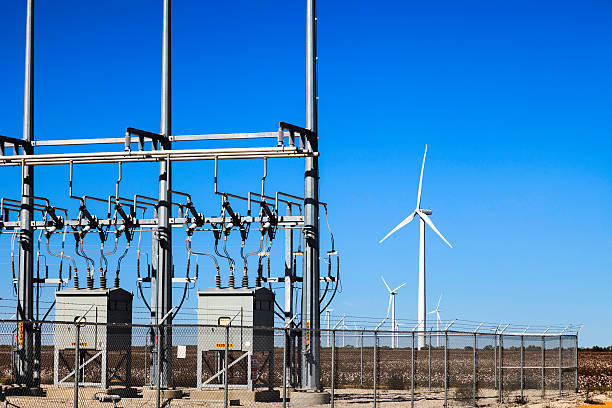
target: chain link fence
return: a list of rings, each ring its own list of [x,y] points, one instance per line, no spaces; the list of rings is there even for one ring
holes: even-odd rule
[[[254,328],[223,322],[216,326],[178,325],[160,327],[148,325],[122,325],[56,322],[32,324],[35,341],[33,362],[34,372],[26,386],[13,384],[18,375],[24,325],[13,321],[0,322],[0,378],[4,406],[29,407],[179,407],[208,406],[225,407],[230,405],[284,407],[297,400],[301,375],[302,341],[316,334],[295,329]],[[534,402],[578,392],[577,335],[473,333],[452,331],[400,332],[361,330],[321,330],[321,387],[332,396],[328,406],[414,406],[418,407],[467,406]],[[159,334],[172,341],[172,347],[164,350],[157,341]],[[158,370],[165,367],[167,378]]]

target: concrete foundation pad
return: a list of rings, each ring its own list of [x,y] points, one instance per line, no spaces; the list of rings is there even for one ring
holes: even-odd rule
[[[40,397],[44,396],[44,392],[42,388],[38,387],[33,387],[11,386],[2,386],[2,393],[7,396],[33,396]]]
[[[118,395],[124,398],[134,398],[138,397],[138,391],[136,388],[116,387],[105,389],[97,387],[79,387],[79,400],[92,400],[96,394],[109,394]],[[73,397],[74,387],[59,387],[57,388],[51,387],[46,389],[46,397],[54,399],[72,399]]]
[[[239,400],[241,402],[279,402],[281,399],[279,390],[261,390],[251,391],[244,389],[228,389],[228,399],[231,401]],[[202,390],[191,390],[189,393],[189,399],[197,401],[224,401],[224,389],[204,389]]]
[[[176,389],[160,389],[160,396],[162,400],[173,399],[179,399],[184,397],[185,395],[182,390]],[[142,389],[142,397],[145,399],[156,399],[156,388],[147,387]]]
[[[322,405],[329,404],[331,397],[330,393],[326,392],[302,391],[296,390],[290,393],[290,406],[305,406]]]

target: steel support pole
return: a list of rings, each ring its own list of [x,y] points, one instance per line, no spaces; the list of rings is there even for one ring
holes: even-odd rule
[[[524,401],[524,337],[525,336],[521,335],[520,340],[521,341],[520,348],[520,395],[521,401]]]
[[[319,216],[318,157],[305,157],[304,224],[303,296],[302,317],[306,335],[302,357],[302,389],[321,391],[320,370],[320,335],[319,272]],[[312,152],[318,152],[317,131],[316,44],[316,13],[315,0],[307,0],[306,49],[306,128],[312,131],[312,135],[305,138],[305,150]]]
[[[542,336],[541,341],[541,387],[542,399],[546,398],[545,397],[545,336]]]
[[[478,363],[477,348],[477,335],[478,334],[474,333],[473,338],[473,406],[476,407],[477,405],[477,367]]]
[[[373,404],[374,408],[376,408],[377,404],[377,346],[378,338],[377,331],[375,331],[374,334],[373,357]]]
[[[411,407],[413,408],[414,406],[414,391],[415,383],[414,379],[415,371],[415,338],[414,331],[412,331],[411,357]]]
[[[22,166],[21,200],[19,250],[18,300],[16,316],[24,333],[19,337],[17,357],[17,383],[31,385],[33,370],[33,256],[34,249],[32,223],[33,217],[34,171],[33,166]],[[24,99],[23,140],[29,142],[34,141],[34,0],[27,0],[26,44]]]
[[[285,265],[284,288],[284,304],[285,328],[289,328],[293,327],[293,285],[295,274],[293,263],[293,228],[285,228]],[[293,343],[290,330],[284,330],[285,337],[284,360],[285,370],[288,374],[285,380],[290,387],[293,383],[291,376],[293,364]],[[288,217],[292,215],[292,210],[291,205],[287,205],[286,213]]]
[[[332,334],[331,355],[331,396],[330,398],[331,408],[334,408],[335,388],[335,330],[332,330]]]
[[[447,406],[448,396],[448,333],[449,332],[445,331],[444,336],[444,405],[442,405],[446,408],[448,405]]]
[[[172,233],[169,221],[171,214],[171,161],[162,159],[159,163],[158,200],[157,212],[158,228],[154,233],[153,242],[157,255],[153,262],[155,280],[152,283],[152,305],[156,305],[155,316],[152,316],[152,321],[156,322],[161,316],[165,316],[172,307]],[[160,135],[167,137],[171,135],[171,0],[163,0],[163,32],[162,63],[161,108]],[[153,378],[160,378],[162,388],[172,387],[172,370],[171,365],[172,337],[171,330],[163,323],[157,340],[160,344],[159,351],[155,358],[161,360],[159,365],[155,363],[155,367],[159,366],[161,372],[159,376],[153,374]],[[170,142],[160,144],[162,149],[170,149]],[[169,326],[172,322],[172,316],[168,316],[167,322]]]

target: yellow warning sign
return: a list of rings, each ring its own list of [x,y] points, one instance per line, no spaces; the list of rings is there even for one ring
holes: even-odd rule
[[[88,343],[86,342],[79,342],[79,347],[87,347],[88,345]],[[72,341],[71,346],[75,346],[75,342],[73,342]]]
[[[24,326],[23,322],[20,322],[19,325],[19,346],[22,347],[23,347],[24,339]]]
[[[306,346],[309,347],[311,346],[311,335],[310,326],[311,328],[310,322],[307,322],[306,325],[307,329],[306,334]]]
[[[218,348],[225,348],[225,343],[217,343],[216,346]],[[228,348],[233,348],[233,344],[231,342],[229,345],[228,343]]]

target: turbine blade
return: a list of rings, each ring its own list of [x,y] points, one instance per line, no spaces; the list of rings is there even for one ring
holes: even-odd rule
[[[427,144],[425,147],[425,152],[423,158],[422,167],[420,175],[419,185],[418,189],[417,204],[415,208],[420,209],[421,196],[422,188],[423,175],[424,171],[424,167],[427,150]]]
[[[394,289],[393,288],[393,292],[395,292],[399,290],[399,289],[405,285],[406,285],[406,282],[402,284]]]
[[[414,217],[416,212],[414,212],[409,216],[407,217],[399,224],[392,230],[382,239],[378,242],[381,243],[385,240],[391,235],[398,230],[406,225],[411,222]]]
[[[450,248],[454,248],[452,246],[444,237],[438,230],[430,219],[426,214],[421,211],[417,209],[416,211],[419,215],[434,231]]]
[[[438,310],[441,302],[442,297],[442,293],[439,298],[439,301],[438,301],[436,309]]]
[[[382,280],[389,292],[391,292],[391,290],[386,281],[385,281],[383,276],[381,274],[381,278]]]
[[[390,295],[389,298],[388,308],[386,316],[385,320],[386,319],[389,317],[390,309],[391,309],[392,295]]]

